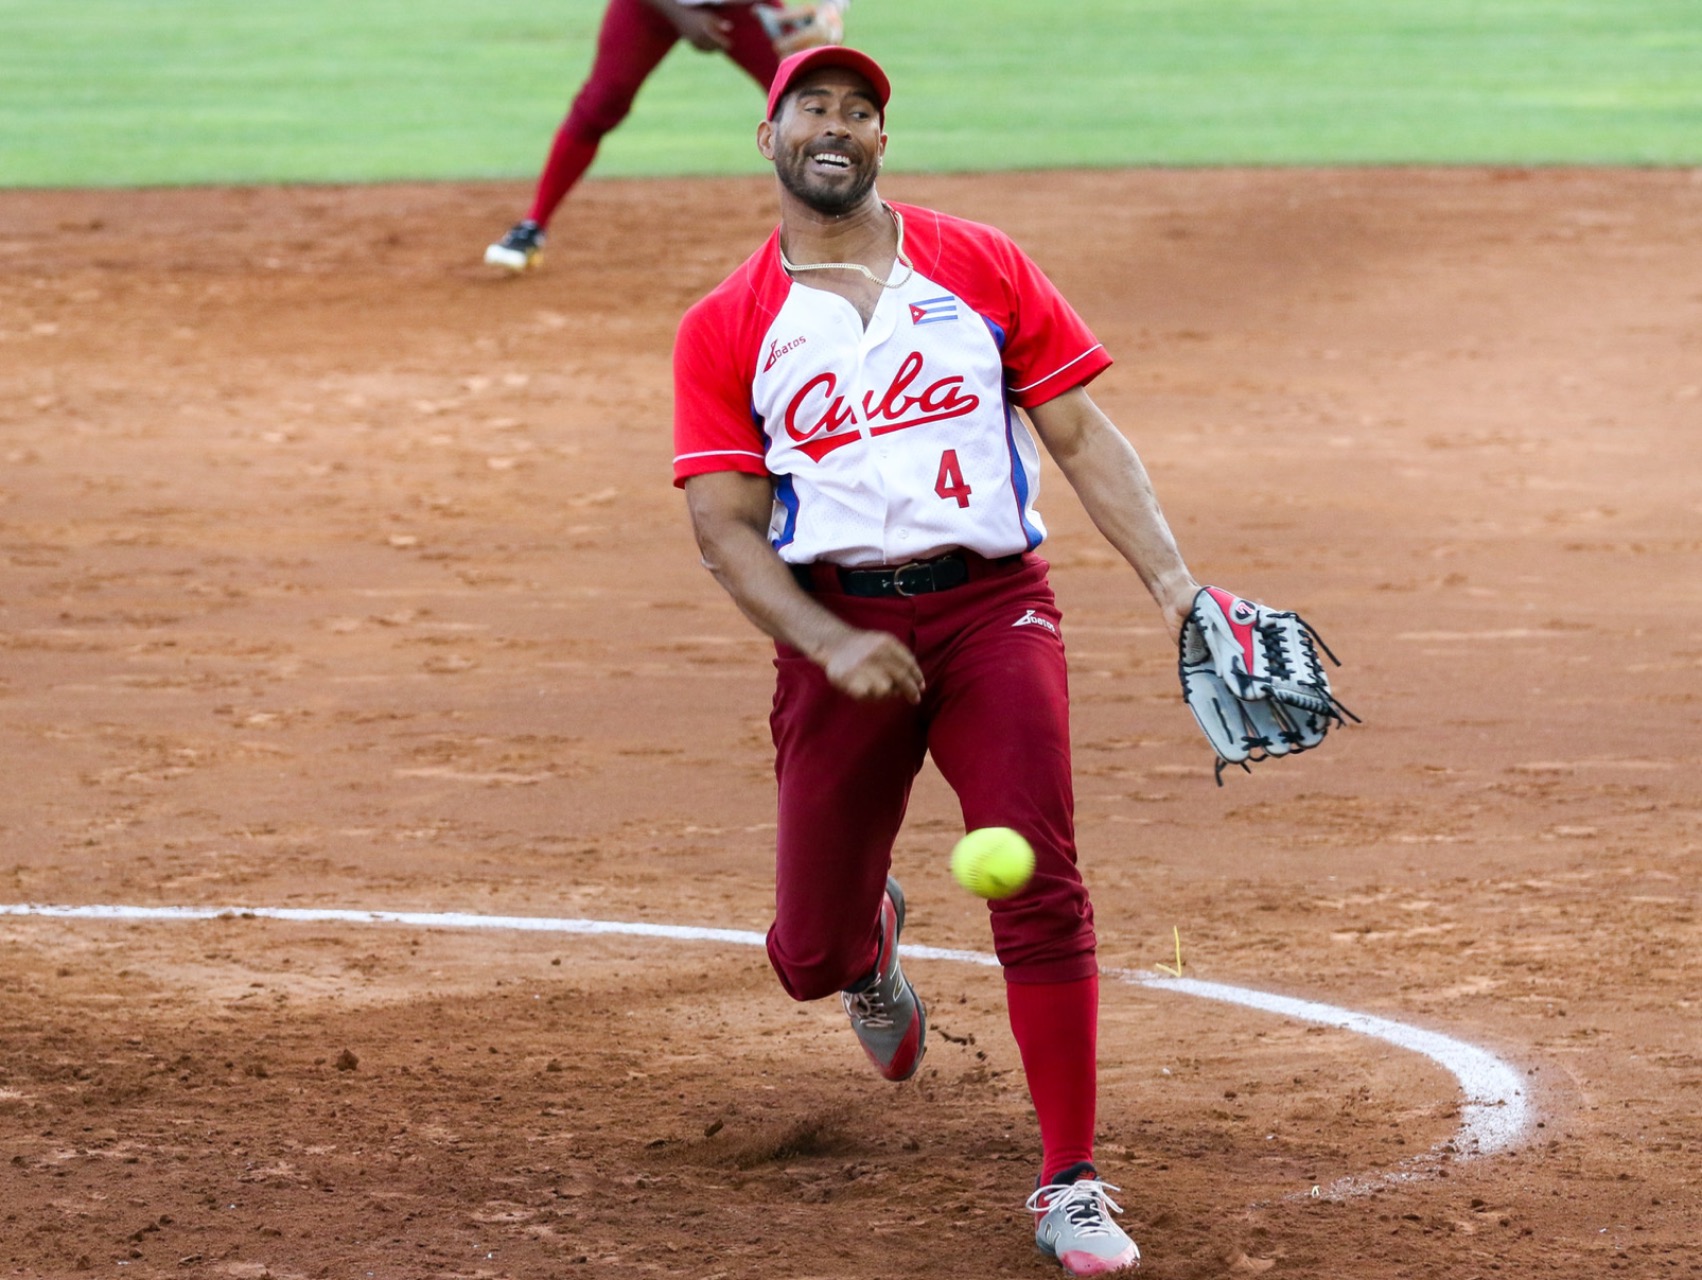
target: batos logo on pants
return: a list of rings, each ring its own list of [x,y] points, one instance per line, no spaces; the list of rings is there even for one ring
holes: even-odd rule
[[[1031,608],[1026,610],[1025,615],[1012,624],[1012,628],[1030,626],[1042,628],[1055,636],[1059,634],[1057,626],[1050,620],[1037,614],[1035,610]]]

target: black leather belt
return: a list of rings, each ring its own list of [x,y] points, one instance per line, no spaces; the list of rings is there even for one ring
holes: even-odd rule
[[[845,568],[823,563],[791,566],[792,574],[806,591],[833,590],[855,597],[910,597],[953,589],[985,575],[986,571],[1007,568],[1020,563],[1022,556],[1015,555],[988,560],[973,553],[959,551],[898,566],[883,566],[864,568]]]

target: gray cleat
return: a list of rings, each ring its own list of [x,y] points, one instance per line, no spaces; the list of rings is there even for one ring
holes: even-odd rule
[[[905,916],[904,896],[898,882],[889,876],[879,915],[879,944],[873,973],[860,987],[841,992],[842,1003],[861,1045],[883,1078],[894,1081],[906,1080],[917,1070],[925,1050],[926,1016],[924,1006],[901,971],[897,944]]]

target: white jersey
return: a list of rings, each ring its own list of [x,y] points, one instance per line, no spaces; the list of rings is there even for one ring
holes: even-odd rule
[[[1108,355],[1037,267],[997,230],[914,207],[896,206],[909,270],[898,264],[866,327],[850,301],[791,278],[780,263],[778,232],[734,275],[686,314],[676,343],[675,482],[712,470],[771,475],[776,486],[770,540],[787,563],[827,561],[850,567],[903,563],[959,547],[993,558],[1036,549],[1046,534],[1035,505],[1039,490],[1039,449],[1016,408],[1038,404],[1091,379],[1111,363]]]

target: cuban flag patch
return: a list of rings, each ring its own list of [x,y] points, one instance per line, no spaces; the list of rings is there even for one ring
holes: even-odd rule
[[[947,295],[908,304],[913,326],[958,319],[958,301],[954,296]]]

